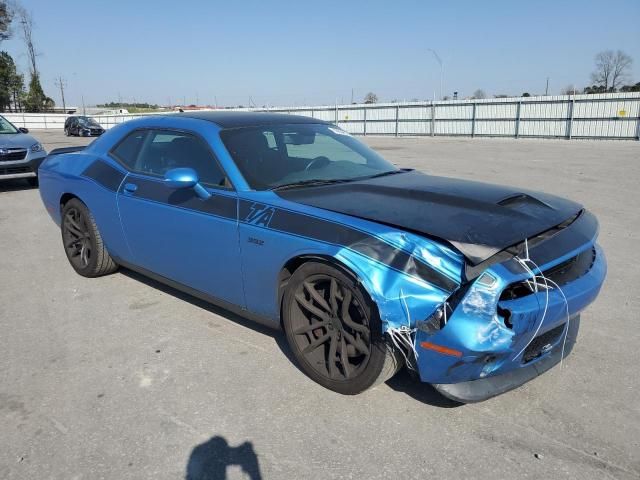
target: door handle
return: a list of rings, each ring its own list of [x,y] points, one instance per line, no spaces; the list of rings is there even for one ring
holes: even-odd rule
[[[131,183],[125,183],[124,187],[124,191],[128,193],[134,193],[138,188],[139,187],[135,184]]]

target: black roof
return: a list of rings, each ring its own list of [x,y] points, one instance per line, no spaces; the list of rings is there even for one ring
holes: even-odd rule
[[[327,122],[310,117],[277,113],[261,112],[227,111],[193,111],[189,112],[183,112],[176,114],[178,116],[204,120],[212,122],[223,128],[232,128],[254,126],[286,124],[326,124]]]

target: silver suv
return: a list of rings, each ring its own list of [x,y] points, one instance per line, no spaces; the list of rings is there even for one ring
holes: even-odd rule
[[[0,116],[0,180],[8,179],[23,178],[27,179],[31,185],[36,186],[38,183],[37,175],[39,166],[47,155],[43,147],[35,138],[28,134],[27,128],[18,128],[2,116]]]

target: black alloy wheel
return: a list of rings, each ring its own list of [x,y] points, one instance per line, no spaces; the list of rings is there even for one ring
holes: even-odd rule
[[[283,322],[289,343],[301,367],[312,379],[330,389],[346,394],[356,394],[388,378],[399,368],[399,363],[380,332],[381,327],[375,306],[357,282],[337,269],[325,264],[310,262],[300,267],[290,279],[285,297]]]
[[[117,265],[108,253],[98,229],[94,218],[84,203],[74,197],[63,206],[62,213],[61,231],[64,249],[67,257],[74,270],[81,275],[88,277],[95,277],[111,273],[117,270]]]
[[[66,210],[63,220],[63,237],[65,249],[68,257],[73,266],[77,269],[84,269],[88,267],[92,256],[92,245],[90,233],[85,216],[79,208],[71,207]]]

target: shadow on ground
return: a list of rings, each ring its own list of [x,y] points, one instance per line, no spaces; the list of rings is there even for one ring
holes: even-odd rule
[[[386,382],[389,387],[398,392],[402,392],[420,402],[434,406],[444,408],[456,408],[464,405],[464,404],[448,399],[435,390],[430,384],[423,383],[417,378],[410,374],[406,368],[396,374],[396,375]]]
[[[284,333],[280,330],[272,329],[232,312],[166,285],[129,269],[122,268],[118,271],[128,277],[213,313],[267,336],[271,336],[282,352],[296,367],[303,374],[289,347]],[[448,399],[439,394],[434,388],[409,374],[407,370],[403,369],[391,379],[386,384],[397,392],[402,392],[423,403],[442,408],[451,408],[463,405]]]
[[[205,442],[195,447],[191,453],[186,467],[185,480],[225,480],[227,476],[227,467],[232,466],[237,466],[252,480],[262,480],[258,459],[251,442],[245,442],[235,447],[230,446],[225,438],[217,435]]]

